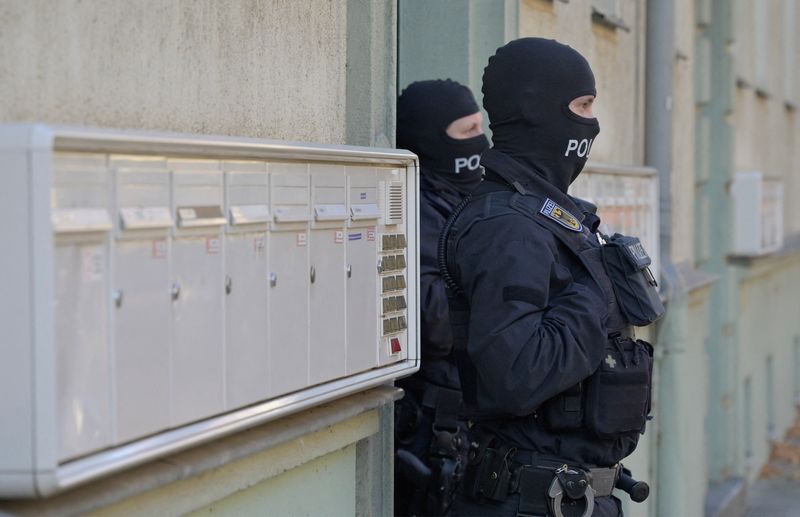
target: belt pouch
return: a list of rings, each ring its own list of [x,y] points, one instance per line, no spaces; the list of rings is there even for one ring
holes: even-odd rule
[[[644,341],[617,337],[608,339],[600,366],[587,382],[586,392],[585,423],[599,438],[615,438],[622,434],[634,432],[643,432],[650,409],[653,353],[652,345]]]
[[[616,234],[606,239],[606,243],[602,248],[603,262],[607,273],[612,282],[619,306],[630,324],[638,326],[646,326],[656,321],[662,317],[665,311],[658,292],[657,283],[649,268],[651,260],[638,238]]]
[[[488,499],[501,502],[507,499],[511,476],[509,455],[513,454],[513,449],[502,445],[497,449],[487,447],[478,451],[475,457],[471,459],[467,466],[464,476],[464,493],[469,497],[476,500]]]
[[[583,388],[582,383],[578,383],[572,387],[544,402],[539,412],[547,429],[553,431],[560,431],[577,429],[583,426],[584,415]]]
[[[518,515],[531,516],[544,516],[548,515],[549,506],[547,493],[553,479],[553,471],[549,469],[530,467],[523,467],[519,473],[519,489],[520,497],[518,509]]]

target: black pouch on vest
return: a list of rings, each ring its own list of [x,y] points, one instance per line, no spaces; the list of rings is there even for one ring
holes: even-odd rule
[[[637,432],[643,432],[650,411],[653,356],[653,347],[644,340],[616,337],[609,339],[605,348],[605,354],[599,368],[586,382],[585,424],[600,438],[615,438],[622,434]]]
[[[637,326],[646,326],[656,321],[662,317],[665,311],[658,292],[657,283],[649,268],[651,260],[638,238],[616,234],[611,237],[605,237],[606,243],[602,248],[602,253],[605,269],[611,280],[620,308],[630,324]]]
[[[538,412],[543,423],[548,430],[555,431],[560,431],[576,429],[583,426],[584,412],[583,389],[583,383],[578,383],[572,387],[544,402]]]

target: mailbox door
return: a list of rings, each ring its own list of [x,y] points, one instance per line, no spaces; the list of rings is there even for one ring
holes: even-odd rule
[[[227,338],[226,343],[226,399],[226,408],[239,407],[265,399],[269,396],[268,377],[268,333],[267,318],[269,289],[267,259],[267,237],[265,231],[228,234],[226,251],[227,271],[230,282],[227,286],[226,319]]]
[[[378,205],[378,184],[375,169],[370,167],[347,167],[346,171],[348,180],[348,202],[351,216],[346,238],[346,258],[349,270],[347,282],[346,310],[347,328],[347,370],[349,374],[373,368],[377,365],[379,340],[377,324],[378,314],[378,307],[376,226],[379,218]]]
[[[345,261],[346,187],[346,180],[342,166],[311,166],[313,218],[310,243],[311,266],[315,272],[310,287],[310,383],[315,384],[341,377],[346,375],[345,291],[346,271]]]
[[[116,303],[114,334],[116,374],[116,415],[117,441],[123,442],[168,428],[170,415],[170,328],[171,320],[168,241],[164,236],[139,240],[117,241],[115,255],[115,289],[120,297]]]
[[[176,298],[173,302],[173,345],[172,372],[173,416],[175,424],[182,424],[221,412],[223,408],[222,366],[223,362],[222,344],[223,288],[224,284],[221,257],[221,234],[211,236],[197,237],[185,237],[175,240],[173,246],[173,274]]]
[[[64,460],[106,447],[112,443],[108,332],[109,303],[108,256],[110,221],[107,209],[109,188],[105,157],[100,155],[60,155],[55,158],[52,192],[52,221],[55,234],[54,264],[55,282],[54,302],[59,420],[58,458]]]
[[[177,226],[172,246],[173,305],[172,396],[173,423],[178,425],[204,418],[222,412],[224,408],[223,300],[224,296],[224,271],[222,226],[225,222],[222,211],[222,173],[219,162],[208,160],[187,160],[183,161],[170,161],[173,181],[173,206]]]
[[[269,359],[267,318],[269,289],[267,251],[268,241],[267,230],[270,216],[267,166],[265,162],[249,161],[224,162],[226,189],[226,215],[228,219],[226,242],[226,409],[237,408],[265,399],[269,396]]]
[[[309,294],[310,272],[309,268],[308,223],[310,216],[310,202],[308,169],[307,165],[283,164],[270,164],[271,201],[273,208],[274,220],[270,234],[269,258],[270,274],[269,338],[270,348],[270,391],[273,396],[288,393],[308,385],[309,343]]]
[[[114,251],[114,280],[112,285],[115,387],[116,443],[124,442],[168,428],[170,419],[170,356],[171,322],[169,254],[169,232],[173,224],[170,208],[170,185],[166,159],[146,160],[140,157],[113,156],[111,162],[116,171],[117,197],[117,215],[115,222],[117,238]]]

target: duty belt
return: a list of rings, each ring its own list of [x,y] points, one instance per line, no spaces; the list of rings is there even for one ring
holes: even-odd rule
[[[519,465],[513,468],[511,493],[520,493],[520,498],[517,515],[521,517],[543,517],[549,515],[564,517],[563,506],[575,507],[585,517],[591,516],[594,508],[594,500],[598,497],[607,497],[611,495],[619,475],[619,467],[582,469],[563,463],[559,464],[549,461],[540,461],[530,465]]]
[[[604,468],[583,468],[572,466],[557,458],[545,457],[529,451],[517,451],[513,448],[501,445],[497,448],[490,447],[484,442],[471,451],[469,468],[465,478],[467,493],[473,497],[503,502],[512,494],[519,493],[518,515],[524,517],[564,516],[563,509],[570,508],[570,515],[592,516],[595,497],[606,497],[611,495],[620,473],[620,465]]]

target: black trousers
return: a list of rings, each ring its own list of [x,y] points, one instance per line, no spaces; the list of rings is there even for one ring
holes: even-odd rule
[[[497,517],[516,517],[519,501],[519,494],[510,495],[506,500],[500,503],[489,501],[479,504],[469,499],[461,493],[458,493],[450,514],[454,517],[486,517],[490,516]],[[620,500],[613,496],[594,499],[593,517],[623,517],[623,514]]]

